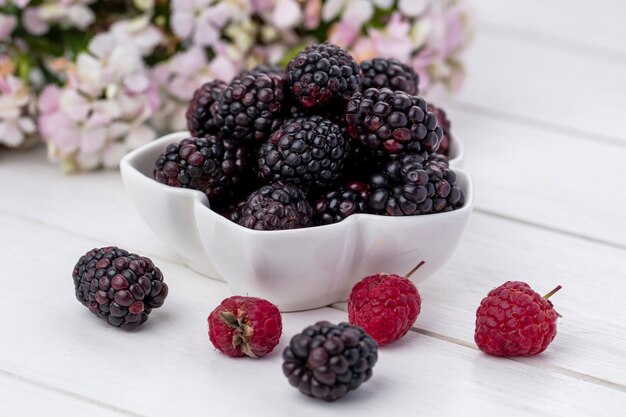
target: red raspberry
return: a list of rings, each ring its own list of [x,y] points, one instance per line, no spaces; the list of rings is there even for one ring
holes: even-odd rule
[[[398,339],[405,335],[414,323],[420,312],[421,304],[421,299],[418,291],[414,284],[407,278],[393,274],[380,273],[365,278],[354,286],[348,300],[348,315],[350,323],[360,326],[382,346]]]
[[[488,295],[482,300],[476,314],[476,320],[475,341],[480,350],[491,355],[502,356],[526,356],[533,355],[543,352],[555,337],[557,332],[556,323],[558,315],[548,298],[562,287],[559,286],[543,297],[531,289],[528,284],[516,281],[509,281],[490,291]]]
[[[210,340],[216,348],[225,354],[232,357],[241,357],[245,355],[255,358],[261,357],[271,352],[278,344],[282,331],[282,321],[280,312],[275,305],[263,299],[251,297],[233,296],[222,301],[220,305],[212,311],[208,318]]]

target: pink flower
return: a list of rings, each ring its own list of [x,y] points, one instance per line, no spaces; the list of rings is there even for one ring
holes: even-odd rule
[[[395,12],[383,30],[371,29],[369,32],[372,42],[379,55],[384,57],[397,59],[403,62],[407,62],[410,58],[413,47],[408,40],[411,27],[407,20],[403,17],[401,13]]]
[[[463,3],[461,2],[447,10],[444,18],[445,30],[445,38],[442,47],[441,53],[444,59],[452,55],[463,47],[468,42],[471,37],[471,29],[468,25],[468,23],[471,19],[472,10],[467,3]]]
[[[318,27],[320,23],[321,17],[321,8],[322,10],[321,0],[310,0],[306,2],[304,12],[304,21],[306,29],[314,29]]]
[[[2,40],[9,37],[15,28],[17,24],[17,20],[15,16],[7,15],[0,13],[0,40]]]
[[[36,127],[34,122],[30,114],[30,106],[32,99],[27,86],[18,78],[13,75],[9,75],[0,77],[0,143],[12,147],[16,147],[21,145],[25,141],[27,137],[35,133]]]
[[[299,4],[294,0],[276,0],[275,8],[272,14],[271,21],[276,27],[281,29],[293,27],[301,21],[302,17],[302,10]]]
[[[39,8],[29,8],[24,11],[22,17],[22,21],[27,31],[34,35],[40,35],[44,34],[49,30],[49,26],[47,22],[42,18]]]
[[[427,92],[431,87],[431,78],[429,72],[429,68],[434,65],[439,58],[436,50],[427,48],[423,48],[416,55],[411,62],[412,65],[419,77],[419,87],[421,92]]]
[[[257,14],[261,14],[265,12],[270,10],[273,6],[274,2],[274,0],[250,0],[252,11]]]
[[[143,56],[150,55],[158,45],[164,41],[164,36],[161,30],[156,26],[150,23],[150,15],[143,15],[136,18],[127,20],[121,20],[113,24],[110,30],[118,44],[131,43],[136,46]]]
[[[427,8],[432,4],[432,0],[399,0],[398,8],[405,16],[410,17],[415,17],[419,16],[425,12]]]
[[[31,0],[0,0],[0,6],[3,6],[7,5],[12,4],[16,6],[20,9],[24,9],[26,6],[30,1]]]
[[[356,40],[359,34],[360,29],[349,22],[343,21],[343,20],[336,23],[330,28],[329,32],[329,36],[328,40],[330,42],[343,47],[346,48],[352,45]]]
[[[233,11],[230,6],[224,2],[217,2],[214,0],[172,0],[171,26],[174,33],[183,39],[191,39],[194,44],[202,46],[212,46],[217,43],[220,38],[220,31],[227,21],[233,17]]]

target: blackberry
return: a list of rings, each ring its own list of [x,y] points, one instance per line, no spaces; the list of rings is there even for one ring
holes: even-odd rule
[[[145,322],[153,308],[161,307],[168,294],[168,287],[163,281],[163,276],[160,270],[149,259],[116,247],[107,247],[98,249],[93,249],[80,258],[73,270],[73,276],[76,298],[93,313],[113,326],[120,327],[125,330],[131,330]]]
[[[418,95],[418,90],[419,78],[413,68],[395,59],[376,58],[364,61],[360,65],[364,75],[362,86],[362,91],[372,87],[377,88],[388,88],[394,91],[402,91],[410,95]]]
[[[223,139],[217,136],[209,136],[201,138],[190,138],[168,145],[163,153],[157,158],[153,175],[156,181],[171,186],[194,189],[204,192],[209,199],[221,200],[231,197],[246,182],[246,178],[249,174],[250,162],[248,151],[242,146],[230,140]]]
[[[324,321],[320,321],[313,325],[306,328],[292,338],[289,345],[283,352],[283,372],[292,386],[297,388],[303,394],[328,401],[333,401],[339,399],[350,391],[356,390],[362,383],[370,379],[372,375],[372,370],[377,361],[378,344],[360,327],[344,323],[337,325]]]
[[[461,207],[464,203],[464,193],[456,183],[456,174],[448,167],[448,162],[439,155],[432,155],[425,159],[422,155],[407,154],[388,163],[383,171],[372,176],[370,182],[370,192],[369,207],[373,212],[395,216],[427,214],[450,211]]]
[[[257,161],[258,170],[257,174],[260,180],[267,182],[275,180],[281,180],[293,183],[305,189],[326,187],[330,185],[341,175],[344,163],[348,155],[349,145],[348,140],[343,134],[340,127],[321,116],[314,115],[304,118],[299,118],[288,121],[272,134],[271,138],[260,148]]]
[[[224,90],[214,112],[215,123],[219,126],[221,135],[250,147],[256,143],[266,140],[269,136],[282,122],[284,113],[283,104],[285,100],[284,87],[284,77],[274,74],[250,73],[234,79]]]
[[[371,88],[353,96],[347,105],[345,118],[350,136],[368,147],[378,155],[407,153],[432,152],[436,151],[440,143],[442,131],[434,114],[428,111],[426,102],[420,96],[412,96],[400,91],[392,91],[385,88],[381,89]]]
[[[240,218],[241,218],[242,212],[246,204],[247,200],[243,200],[236,203],[232,204],[228,206],[225,210],[221,211],[219,214],[237,224]]]
[[[441,143],[437,151],[440,154],[447,156],[449,156],[449,152],[450,144],[452,137],[450,132],[451,124],[448,118],[446,113],[443,109],[431,104],[428,104],[428,111],[434,113],[437,119],[437,124],[441,127],[442,131],[442,136]]]
[[[362,73],[354,58],[341,48],[333,44],[326,43],[318,45],[312,45],[306,48],[288,63],[286,71],[286,82],[293,96],[304,109],[328,110],[335,109],[343,110],[348,99],[359,89],[362,79]]]
[[[193,137],[202,137],[215,134],[219,131],[215,123],[212,111],[216,109],[216,104],[227,84],[220,80],[214,80],[204,84],[195,91],[187,109],[186,116],[188,129]]]
[[[238,224],[251,229],[262,230],[277,230],[294,229],[312,226],[312,210],[303,191],[293,184],[276,181],[262,187],[250,195],[242,207],[239,215]]]
[[[317,199],[314,208],[316,223],[322,225],[330,224],[340,222],[352,214],[368,212],[369,191],[367,186],[364,182],[356,181],[347,184],[345,187],[341,187],[326,193]]]

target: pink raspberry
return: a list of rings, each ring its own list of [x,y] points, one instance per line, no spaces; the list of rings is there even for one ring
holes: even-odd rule
[[[421,299],[418,291],[414,284],[407,278],[393,274],[380,273],[365,278],[354,286],[348,300],[348,315],[350,323],[360,326],[382,346],[399,339],[407,333],[416,320],[421,308]]]
[[[556,324],[558,315],[548,298],[562,287],[559,286],[543,297],[531,289],[528,284],[516,281],[509,281],[491,291],[483,300],[477,310],[476,317],[475,341],[480,350],[491,355],[502,356],[526,356],[533,355],[543,352],[556,336],[557,331]]]
[[[220,305],[212,311],[208,318],[210,340],[216,348],[228,356],[235,357],[249,356],[255,358],[261,357],[271,352],[278,344],[282,331],[282,321],[280,312],[275,305],[266,300],[252,297],[234,296],[222,301]]]

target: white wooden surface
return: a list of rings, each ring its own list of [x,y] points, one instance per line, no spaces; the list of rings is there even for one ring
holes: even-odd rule
[[[117,173],[108,172],[65,177],[44,161],[44,151],[18,152],[0,150],[0,416],[138,416],[247,415],[302,416],[424,415],[429,416],[622,416],[626,405],[626,235],[626,117],[626,25],[626,6],[618,0],[587,1],[543,0],[477,0],[479,21],[476,42],[468,57],[470,77],[462,94],[449,104],[456,134],[466,142],[468,169],[476,181],[477,207],[454,259],[438,274],[420,287],[424,306],[414,329],[401,342],[382,348],[373,379],[338,403],[328,404],[306,398],[288,385],[280,370],[280,352],[293,334],[316,320],[340,321],[347,318],[342,305],[284,316],[284,334],[278,349],[264,360],[230,360],[212,349],[206,333],[206,316],[229,292],[222,283],[206,279],[185,268],[145,225],[130,205]],[[155,311],[141,332],[123,333],[96,319],[74,299],[71,270],[78,257],[92,247],[115,244],[151,257],[162,269],[172,290],[164,308]],[[565,288],[553,299],[561,315],[558,337],[542,356],[520,359],[498,359],[481,354],[473,344],[473,318],[478,303],[488,290],[508,279],[523,279],[542,292],[560,283]]]

